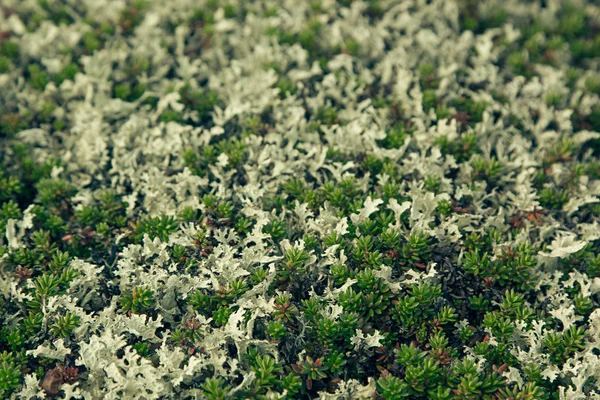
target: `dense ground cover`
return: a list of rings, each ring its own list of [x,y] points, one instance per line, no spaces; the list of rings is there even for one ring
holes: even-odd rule
[[[188,0],[1,0],[0,12],[0,398],[171,399],[584,399],[600,397],[600,132],[600,7],[591,1],[305,0],[206,1]]]

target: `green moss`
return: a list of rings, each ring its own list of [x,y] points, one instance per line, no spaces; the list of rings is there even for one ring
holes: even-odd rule
[[[297,85],[293,82],[288,79],[284,78],[280,78],[278,81],[277,86],[280,92],[280,97],[285,98],[289,95],[295,95],[297,92]]]
[[[424,90],[437,88],[439,85],[439,81],[435,75],[435,68],[433,64],[429,63],[421,64],[418,69],[419,73],[419,79],[421,87]]]
[[[435,108],[438,102],[437,96],[434,90],[430,89],[428,89],[423,92],[423,97],[422,101],[423,107],[426,111],[427,110],[431,108]]]
[[[45,102],[42,106],[41,110],[38,112],[37,117],[40,122],[44,122],[46,123],[50,122],[52,118],[52,114],[56,108],[56,104],[49,102]]]
[[[67,7],[64,6],[55,2],[51,2],[47,0],[37,0],[41,8],[48,13],[49,19],[57,25],[62,25],[60,24],[68,25],[72,23],[73,19],[67,10]]]
[[[318,109],[316,116],[316,119],[320,122],[326,125],[331,125],[339,123],[338,115],[337,110],[333,107],[323,107]]]
[[[12,67],[11,62],[9,58],[4,56],[0,56],[0,73],[9,73]]]
[[[120,84],[115,86],[114,91],[114,95],[115,97],[120,99],[125,100],[130,96],[131,92],[129,85],[125,84]]]
[[[586,24],[586,20],[584,12],[568,4],[560,15],[558,29],[558,33],[569,38],[580,36],[585,30]]]
[[[563,206],[568,202],[569,196],[568,191],[564,189],[560,190],[550,187],[544,187],[539,193],[539,201],[542,206],[550,209],[561,210]]]
[[[236,17],[238,13],[238,10],[232,5],[226,5],[223,7],[225,19],[226,18],[231,19]]]
[[[19,57],[20,53],[20,49],[18,44],[12,41],[5,41],[0,44],[0,56],[2,56],[13,61],[17,61]]]
[[[183,116],[180,112],[174,110],[168,109],[163,112],[160,117],[160,121],[165,122],[182,122],[184,121]],[[129,94],[129,92],[127,92],[127,97]]]
[[[493,183],[498,180],[501,175],[503,171],[503,167],[498,160],[494,158],[487,160],[481,157],[476,157],[471,163],[473,170],[473,179],[484,179],[489,183]]]
[[[143,20],[144,16],[143,11],[146,6],[146,0],[134,0],[132,5],[122,10],[120,16],[119,21],[119,25],[122,31],[126,35],[132,35],[135,29]]]
[[[454,156],[458,162],[463,162],[470,159],[474,155],[480,153],[481,151],[478,145],[478,139],[476,135],[472,133],[466,133],[459,138],[452,141],[450,141],[447,137],[443,136],[436,140],[435,144],[439,146],[443,154],[450,154]]]
[[[67,65],[55,76],[54,80],[57,86],[61,84],[66,80],[74,80],[76,75],[80,70],[77,64],[72,63]]]
[[[550,106],[556,106],[560,105],[562,98],[562,97],[559,92],[552,91],[548,93],[547,94],[544,100],[547,105]]]
[[[0,113],[0,136],[9,137],[13,136],[20,131],[25,129],[27,125],[26,119],[22,115],[16,114],[7,114],[1,115]]]
[[[102,44],[100,40],[94,31],[89,31],[84,34],[82,38],[83,44],[88,53],[92,53],[100,48]]]
[[[350,39],[349,39],[344,42],[344,47],[347,52],[351,55],[356,57],[359,54],[360,46],[358,42],[354,40]]]
[[[190,85],[186,85],[179,91],[186,108],[192,109],[197,111],[202,121],[210,121],[210,114],[216,105],[221,104],[221,99],[216,91],[204,89],[192,89]]]
[[[38,90],[43,91],[48,83],[50,82],[50,77],[47,72],[42,69],[40,65],[34,64],[30,64],[27,69],[28,73],[28,80],[32,88]]]
[[[507,64],[511,69],[515,75],[522,75],[527,77],[530,75],[529,70],[530,67],[527,60],[527,55],[519,51],[515,51],[508,56],[507,60]]]

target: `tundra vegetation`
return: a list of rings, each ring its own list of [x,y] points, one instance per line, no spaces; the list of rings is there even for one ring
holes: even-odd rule
[[[571,400],[600,398],[600,6],[595,1],[521,0],[1,0],[0,21],[0,399],[408,399]]]

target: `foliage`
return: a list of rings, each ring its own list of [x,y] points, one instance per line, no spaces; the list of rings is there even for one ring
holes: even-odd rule
[[[407,2],[352,0],[295,2],[187,1],[68,2],[7,2],[0,43],[0,398],[265,399],[585,399],[598,393],[599,282],[600,150],[599,6],[589,1],[510,5],[472,0]]]

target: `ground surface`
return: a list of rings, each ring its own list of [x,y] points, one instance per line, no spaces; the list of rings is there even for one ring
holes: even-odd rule
[[[600,161],[600,8],[591,1],[314,0],[248,1],[1,0],[0,21],[0,398],[171,399],[402,399],[577,399],[600,398]]]

